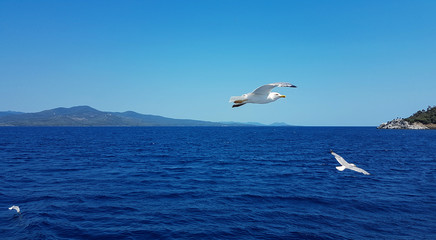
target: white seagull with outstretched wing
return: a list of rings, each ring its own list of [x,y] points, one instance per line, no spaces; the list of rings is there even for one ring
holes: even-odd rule
[[[280,98],[285,98],[286,96],[276,92],[271,92],[272,89],[276,87],[291,87],[296,88],[296,86],[286,82],[278,82],[280,83],[275,83],[267,84],[257,88],[253,92],[245,94],[241,96],[233,96],[231,97],[229,102],[234,103],[233,107],[231,108],[238,107],[239,107],[247,103],[264,104],[268,103],[273,102]]]
[[[20,214],[20,210],[19,206],[14,205],[10,207],[9,210],[16,210],[18,214],[19,212]]]
[[[340,171],[343,171],[348,168],[348,169],[365,174],[365,175],[369,175],[371,174],[362,169],[357,167],[353,164],[348,163],[345,159],[331,150],[330,151],[330,152],[336,159],[341,165],[342,166],[337,166],[336,169]]]

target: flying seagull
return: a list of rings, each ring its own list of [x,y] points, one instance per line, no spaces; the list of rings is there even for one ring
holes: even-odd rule
[[[280,83],[275,83],[267,84],[257,88],[253,92],[245,94],[241,96],[233,96],[231,97],[229,102],[234,103],[233,107],[231,108],[238,107],[239,107],[247,103],[265,104],[268,103],[273,102],[280,98],[285,98],[286,96],[276,92],[271,92],[272,89],[276,87],[291,87],[296,88],[296,86],[286,82],[278,82]]]
[[[342,166],[337,166],[336,169],[340,171],[344,171],[347,168],[354,171],[362,173],[366,175],[370,175],[371,174],[362,169],[357,167],[353,164],[351,164],[346,161],[342,157],[331,150],[330,151],[330,152],[336,159],[341,165]]]
[[[20,214],[20,208],[17,206],[14,205],[10,207],[9,210],[16,210],[18,214],[19,212]]]

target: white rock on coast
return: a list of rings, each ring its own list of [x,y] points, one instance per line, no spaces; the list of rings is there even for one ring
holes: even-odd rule
[[[376,128],[381,129],[420,129],[418,130],[425,129],[430,129],[421,123],[415,123],[411,124],[407,121],[401,118],[398,118],[391,121],[386,122],[388,123],[383,123],[378,127]]]

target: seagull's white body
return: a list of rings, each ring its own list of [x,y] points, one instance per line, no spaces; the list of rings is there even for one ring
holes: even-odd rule
[[[366,175],[370,175],[368,172],[362,169],[357,167],[353,164],[351,164],[346,161],[342,157],[331,150],[330,152],[341,165],[342,166],[337,166],[336,169],[340,171],[345,171],[343,170],[348,169],[365,174]]]
[[[18,214],[19,212],[20,214],[20,208],[17,206],[14,205],[10,207],[9,210],[16,210]]]
[[[283,82],[279,82],[281,83],[275,83],[267,84],[257,88],[253,92],[245,94],[241,96],[233,96],[231,97],[229,102],[231,102],[235,104],[231,107],[238,107],[243,105],[247,103],[266,104],[267,103],[273,102],[280,98],[284,98],[287,97],[276,92],[271,92],[272,89],[276,87],[293,87],[295,88],[296,86],[289,83]]]

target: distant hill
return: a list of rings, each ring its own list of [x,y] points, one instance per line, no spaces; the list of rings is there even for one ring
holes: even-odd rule
[[[0,112],[0,117],[6,116],[10,115],[23,114],[22,112],[8,111],[3,111],[5,112]]]
[[[252,126],[252,125],[240,123],[224,123],[204,121],[185,119],[176,119],[163,117],[161,116],[140,114],[132,111],[124,112],[103,112],[88,106],[75,106],[77,107],[65,108],[57,108],[34,113],[4,112],[0,112],[0,126]]]
[[[243,124],[251,126],[263,126],[280,127],[288,127],[293,126],[286,123],[280,122],[275,122],[271,124],[264,124],[256,122],[242,122],[244,123],[236,122],[221,122],[219,123],[228,124]]]
[[[274,126],[278,127],[285,126],[292,126],[288,124],[283,122],[275,122],[269,125],[270,126]]]

